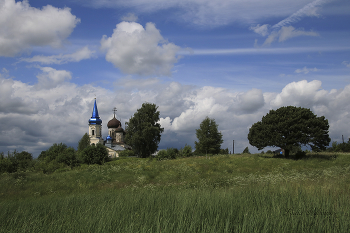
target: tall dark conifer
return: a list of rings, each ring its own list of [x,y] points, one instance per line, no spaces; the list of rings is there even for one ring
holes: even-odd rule
[[[159,123],[159,119],[160,113],[157,109],[158,108],[155,104],[147,103],[143,103],[141,108],[137,110],[133,117],[129,121],[126,130],[125,142],[132,147],[134,151],[138,156],[143,157],[148,157],[152,154],[157,151],[159,142],[161,138],[161,134],[164,130]]]
[[[218,126],[215,121],[215,120],[208,117],[206,117],[201,123],[199,129],[196,129],[196,135],[198,139],[199,140],[195,142],[195,148],[197,153],[205,153],[216,154],[220,153],[221,144],[223,143],[222,136],[221,132],[218,131]]]

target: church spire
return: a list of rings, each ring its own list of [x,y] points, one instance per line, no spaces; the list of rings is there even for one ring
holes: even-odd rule
[[[95,97],[94,107],[93,108],[92,117],[95,118],[99,118],[99,116],[96,102],[96,98]]]
[[[93,106],[92,116],[89,121],[89,124],[94,124],[101,125],[102,123],[102,121],[99,116],[97,106],[96,99],[95,97],[94,108]]]
[[[114,114],[114,119],[115,117],[115,113],[117,110],[117,108],[115,107],[113,108]]]

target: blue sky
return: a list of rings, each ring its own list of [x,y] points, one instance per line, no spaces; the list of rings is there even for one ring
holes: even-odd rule
[[[0,151],[27,150],[35,156],[55,143],[62,142],[74,147],[87,130],[95,96],[103,123],[103,137],[107,136],[107,123],[113,116],[112,108],[118,108],[117,117],[124,124],[144,102],[156,103],[161,114],[161,124],[165,128],[159,148],[175,147],[180,148],[187,144],[194,147],[195,131],[206,116],[215,119],[224,138],[223,148],[232,149],[232,140],[235,140],[235,152],[240,153],[247,145],[252,153],[258,150],[250,145],[247,139],[249,127],[272,109],[290,105],[310,108],[318,116],[324,115],[329,121],[331,140],[340,142],[343,134],[346,141],[350,136],[350,102],[350,3],[342,0],[266,0],[219,0],[215,1],[203,0],[131,0],[127,1],[99,0],[26,1],[0,0]]]

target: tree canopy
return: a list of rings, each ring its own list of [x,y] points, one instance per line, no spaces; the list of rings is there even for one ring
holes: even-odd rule
[[[131,146],[136,154],[141,157],[148,157],[152,154],[157,151],[159,143],[161,139],[161,134],[164,130],[159,123],[160,112],[156,110],[159,108],[155,104],[147,103],[143,103],[141,108],[137,110],[133,117],[129,121],[126,130],[126,134],[125,139],[126,143]]]
[[[199,129],[196,129],[196,135],[198,139],[199,140],[195,142],[195,148],[197,153],[205,153],[216,154],[220,153],[221,144],[223,143],[222,136],[221,132],[218,131],[218,126],[215,121],[215,120],[208,117],[206,117],[201,123]]]
[[[78,163],[77,159],[76,152],[73,147],[67,147],[67,145],[63,143],[54,143],[48,150],[44,151],[42,151],[38,158],[40,160],[47,163],[54,162],[65,164],[72,167],[77,165]]]
[[[290,150],[294,147],[302,145],[310,145],[313,151],[325,150],[331,140],[328,134],[329,125],[327,120],[324,116],[318,117],[309,109],[305,108],[290,106],[282,107],[276,110],[272,110],[258,122],[252,125],[252,126],[249,130],[248,139],[250,144],[256,147],[260,150],[267,146],[276,146],[285,150],[285,156],[288,157]]]
[[[82,159],[84,163],[89,164],[98,164],[102,165],[103,164],[109,160],[108,153],[108,149],[107,151],[106,147],[99,143],[96,145],[90,145],[85,148],[81,153]]]
[[[78,144],[78,151],[80,152],[84,150],[84,149],[90,145],[90,138],[88,134],[86,132],[80,140]]]

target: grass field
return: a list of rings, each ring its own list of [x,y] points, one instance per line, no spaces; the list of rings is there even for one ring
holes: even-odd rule
[[[70,170],[62,170],[48,175],[39,173],[27,172],[12,174],[1,174],[0,179],[0,232],[350,232],[350,154],[333,154],[309,154],[308,159],[296,160],[278,159],[260,155],[224,155],[208,157],[193,157],[161,161],[133,158],[125,158],[113,161],[101,166],[96,165],[84,166]]]

